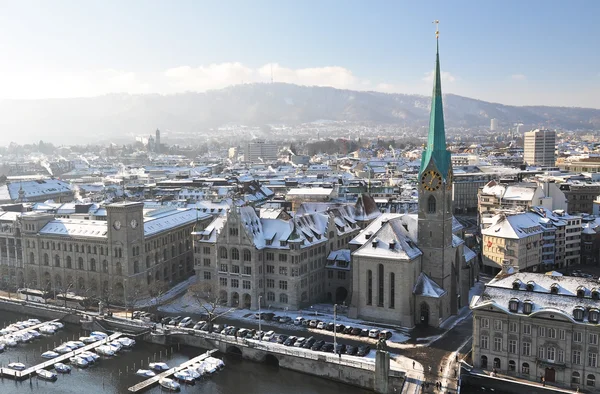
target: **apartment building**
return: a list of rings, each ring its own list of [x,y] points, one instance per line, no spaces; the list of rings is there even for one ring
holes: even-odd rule
[[[483,294],[472,299],[470,307],[473,312],[473,363],[475,368],[494,371],[498,374],[539,381],[542,376],[546,382],[566,388],[588,392],[599,392],[600,366],[598,362],[600,327],[600,311],[597,306],[600,299],[597,281],[579,278],[519,272],[514,271],[507,264],[501,274],[487,284]]]
[[[555,163],[556,135],[555,131],[537,129],[524,133],[524,162],[530,166],[548,166],[553,167]]]

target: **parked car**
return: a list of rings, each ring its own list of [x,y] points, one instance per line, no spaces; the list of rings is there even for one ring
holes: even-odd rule
[[[211,324],[207,322],[208,323],[203,324],[200,329],[202,331],[206,332],[210,332]]]
[[[294,345],[294,344],[298,338],[295,336],[290,336],[284,341],[284,345],[286,346],[290,346]]]
[[[194,323],[191,317],[184,317],[178,324],[178,326],[181,327],[186,328],[194,324]]]
[[[342,354],[344,353],[346,349],[346,345],[341,343],[337,343],[335,346],[334,351],[335,354]]]
[[[292,319],[288,316],[282,316],[279,318],[279,322],[282,323],[287,323],[291,321]]]
[[[358,347],[357,351],[357,355],[362,357],[368,355],[371,349],[369,345],[362,345]]]
[[[326,324],[325,329],[328,331],[333,331],[333,330],[335,326],[332,322],[330,322]]]
[[[316,339],[313,337],[309,337],[302,346],[303,348],[307,349],[311,349],[314,344],[316,343]]]
[[[324,352],[332,352],[334,350],[334,346],[333,343],[330,343],[328,342],[324,344],[320,350]]]
[[[184,318],[181,316],[177,316],[173,318],[172,317],[168,324],[171,325],[176,325]]]
[[[380,330],[376,329],[372,329],[370,330],[369,331],[369,335],[368,333],[369,338],[378,338],[379,336]]]
[[[260,312],[262,313],[256,313],[253,315],[255,319],[264,319],[264,313]]]
[[[305,319],[303,317],[299,316],[294,319],[294,325],[301,326],[299,325],[303,325],[302,324]]]
[[[257,340],[261,340],[264,339],[265,332],[263,331],[256,331],[254,335],[253,339]]]
[[[326,322],[318,321],[317,326],[316,328],[319,329],[325,329],[326,325]]]
[[[344,334],[351,334],[351,333],[353,329],[353,327],[351,326],[346,326],[343,331]]]
[[[358,350],[357,346],[351,345],[347,345],[346,348],[345,353],[348,355],[356,355]]]
[[[163,317],[160,321],[161,324],[168,324],[171,320],[172,318],[169,316],[165,316],[167,317]]]
[[[273,331],[269,331],[265,333],[262,339],[262,340],[267,341],[271,341],[275,335],[275,332]]]
[[[214,324],[212,328],[212,332],[217,333],[222,333],[220,332],[224,329],[225,325],[219,324]]]
[[[379,334],[379,338],[381,338],[386,339],[386,340],[391,338],[393,334],[392,333],[391,331],[387,330],[381,330]]]
[[[237,332],[237,337],[241,338],[245,338],[249,330],[245,328],[240,328]]]
[[[249,329],[246,334],[245,337],[248,339],[253,339],[256,333],[256,330],[254,329]]]
[[[323,340],[317,340],[313,345],[310,350],[317,351],[321,350],[321,349],[325,343],[325,341]]]
[[[308,327],[310,322],[308,319],[304,319],[301,324],[302,324],[302,326]]]
[[[193,329],[198,330],[202,329],[202,327],[206,325],[206,322],[204,321],[198,321],[198,322],[194,324]]]
[[[305,337],[301,337],[297,339],[293,345],[295,347],[299,347],[299,348],[303,346],[306,341],[306,339]]]
[[[352,335],[360,335],[362,330],[361,328],[357,327],[354,328],[353,327],[350,333]]]
[[[272,321],[275,315],[274,313],[267,312],[262,314],[262,318],[266,321]]]
[[[343,333],[345,329],[345,326],[341,324],[336,324],[335,327],[335,331],[338,333]]]
[[[288,338],[288,336],[283,334],[280,334],[277,339],[277,343],[279,344],[283,344]]]
[[[369,335],[369,330],[367,329],[361,329],[360,336],[363,337],[368,337]]]
[[[317,327],[320,322],[319,320],[310,320],[309,325],[309,327],[313,328],[317,328]]]

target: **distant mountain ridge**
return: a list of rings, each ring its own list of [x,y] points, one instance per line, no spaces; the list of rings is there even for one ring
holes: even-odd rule
[[[303,86],[282,83],[264,84],[245,84],[199,93],[184,93],[172,95],[147,94],[143,95],[114,94],[89,98],[30,100],[0,100],[0,126],[7,141],[29,142],[41,139],[60,143],[75,142],[83,143],[116,139],[142,134],[151,134],[157,127],[183,132],[204,131],[208,128],[230,123],[257,125],[276,123],[298,124],[320,120],[346,121],[413,126],[426,126],[428,122],[430,100],[427,96],[344,90],[327,87]],[[444,108],[447,127],[489,128],[491,118],[496,118],[501,126],[507,127],[522,122],[525,128],[543,126],[552,128],[589,130],[600,129],[600,109],[539,106],[512,106],[488,102],[450,94],[444,96]]]

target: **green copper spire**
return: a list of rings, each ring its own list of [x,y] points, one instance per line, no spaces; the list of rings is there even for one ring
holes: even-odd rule
[[[429,125],[428,140],[427,145],[423,153],[421,162],[420,175],[429,165],[433,159],[433,163],[444,179],[446,178],[451,167],[451,159],[450,152],[446,150],[446,143],[444,121],[442,97],[441,84],[441,76],[439,54],[439,42],[437,38],[438,32],[436,32],[436,63],[434,77],[434,82],[430,118]]]

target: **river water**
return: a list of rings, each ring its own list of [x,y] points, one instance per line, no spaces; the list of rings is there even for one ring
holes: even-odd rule
[[[127,394],[127,388],[145,379],[134,374],[134,370],[155,360],[167,362],[171,366],[175,366],[202,353],[201,349],[185,347],[175,348],[138,342],[132,350],[120,352],[118,356],[110,359],[103,359],[87,369],[74,368],[71,374],[60,375],[56,382],[47,382],[34,377],[30,380],[19,382],[6,378],[0,380],[0,394],[48,393],[85,394],[106,393]],[[345,394],[366,394],[368,391],[295,372],[231,357],[223,356],[226,366],[224,370],[202,381],[197,382],[195,386],[186,386],[182,384],[182,393],[236,394],[282,394],[286,393],[303,394],[330,394],[343,392]],[[10,362],[24,362],[28,367],[46,361],[40,357],[41,353],[64,342],[87,334],[76,325],[66,325],[64,329],[59,331],[54,336],[43,337],[28,344],[20,344],[14,348],[8,348],[0,356],[0,365],[5,366]],[[0,328],[18,320],[25,320],[30,317],[7,312],[0,312]],[[156,386],[144,393],[161,393],[160,387]]]

